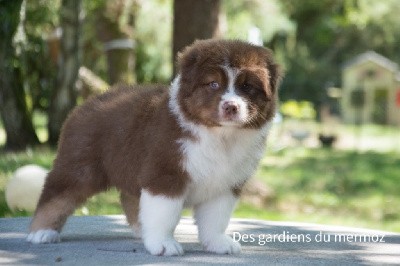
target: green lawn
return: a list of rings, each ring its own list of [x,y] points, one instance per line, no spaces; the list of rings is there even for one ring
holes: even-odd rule
[[[270,154],[265,157],[256,176],[264,181],[269,187],[273,188],[275,195],[271,201],[266,204],[266,209],[272,212],[279,219],[357,226],[396,231],[400,232],[400,154],[395,152],[387,153],[368,152],[358,153],[351,151],[329,150],[321,149],[291,148],[274,154]]]
[[[235,212],[235,217],[256,218],[271,220],[279,220],[312,222],[373,228],[400,232],[400,153],[378,153],[374,152],[358,153],[347,151],[303,148],[297,147],[285,149],[275,153],[267,152],[255,177],[265,182],[274,192],[269,202],[266,202],[264,208],[256,207],[246,203],[240,203]],[[0,217],[10,217],[31,215],[26,212],[19,212],[13,213],[7,208],[4,198],[4,189],[6,182],[14,170],[18,167],[32,162],[50,169],[56,151],[45,147],[40,147],[25,152],[0,154]],[[88,214],[93,215],[122,213],[119,203],[119,197],[117,191],[113,190],[99,195],[92,198],[81,208],[76,211],[76,215]],[[184,214],[191,214],[186,210]]]

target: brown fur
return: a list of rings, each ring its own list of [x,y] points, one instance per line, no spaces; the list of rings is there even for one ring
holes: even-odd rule
[[[105,94],[90,100],[82,106],[75,109],[64,124],[57,154],[53,169],[50,173],[46,181],[31,228],[32,232],[41,228],[51,228],[60,230],[66,219],[78,205],[83,203],[89,197],[112,186],[117,187],[122,193],[122,204],[131,224],[137,223],[137,213],[141,187],[155,194],[162,193],[171,197],[182,194],[188,180],[187,175],[176,167],[176,163],[181,159],[175,140],[184,136],[167,106],[168,96],[167,88],[160,86],[148,88],[125,88],[113,90]],[[134,202],[133,210],[128,211],[129,202]]]
[[[167,87],[162,86],[141,87],[137,86],[114,89],[102,95],[92,98],[72,112],[64,124],[53,169],[48,176],[31,227],[31,231],[42,229],[54,229],[60,231],[68,216],[89,197],[111,187],[117,187],[121,192],[121,201],[129,223],[138,226],[138,218],[140,191],[143,187],[154,194],[161,194],[171,197],[182,195],[190,179],[180,165],[182,160],[177,139],[194,137],[181,129],[168,106],[169,97]],[[227,64],[241,70],[236,82],[242,96],[252,103],[250,110],[252,118],[243,127],[259,128],[272,118],[276,102],[276,93],[280,72],[269,50],[236,41],[199,41],[179,55],[179,62],[181,77],[181,88],[178,99],[183,113],[190,121],[212,127],[218,126],[216,106],[224,90],[211,91],[208,84],[213,81],[219,82],[224,89],[227,84],[227,78],[220,66]],[[233,195],[239,196],[241,190],[241,186],[232,188]]]

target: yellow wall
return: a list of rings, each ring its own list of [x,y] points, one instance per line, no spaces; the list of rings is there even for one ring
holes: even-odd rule
[[[371,123],[373,122],[372,118],[374,107],[375,90],[384,88],[388,89],[388,94],[387,105],[388,111],[387,122],[390,124],[395,124],[400,125],[400,109],[395,106],[395,100],[396,89],[400,84],[395,81],[395,73],[392,71],[372,61],[366,61],[366,62],[348,67],[343,70],[342,77],[342,86],[343,90],[342,97],[342,115],[345,122],[350,123],[355,123],[356,115],[356,109],[351,104],[351,94],[354,89],[359,88],[365,88],[365,104],[361,111],[362,123]],[[374,70],[376,74],[373,78],[364,77],[366,72],[370,70]]]

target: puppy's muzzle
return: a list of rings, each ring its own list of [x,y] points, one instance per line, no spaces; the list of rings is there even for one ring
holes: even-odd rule
[[[237,116],[240,111],[240,105],[233,101],[227,101],[222,104],[222,108],[223,114],[224,119],[230,120],[234,120]]]

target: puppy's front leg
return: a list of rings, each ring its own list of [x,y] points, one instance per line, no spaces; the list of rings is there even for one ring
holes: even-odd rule
[[[140,204],[140,212],[139,216],[142,227],[142,239],[147,250],[153,255],[163,255],[168,256],[183,255],[183,250],[180,244],[174,239],[173,235],[176,227],[180,219],[184,200],[183,198],[170,198],[163,195],[154,195],[143,189],[141,193]]]
[[[195,219],[198,227],[199,239],[203,245],[204,249],[208,251],[220,254],[235,254],[240,253],[241,249],[240,244],[232,240],[229,236],[225,235],[225,231],[228,225],[232,211],[235,205],[237,198],[232,195],[232,193],[227,193],[203,203],[195,207]]]

